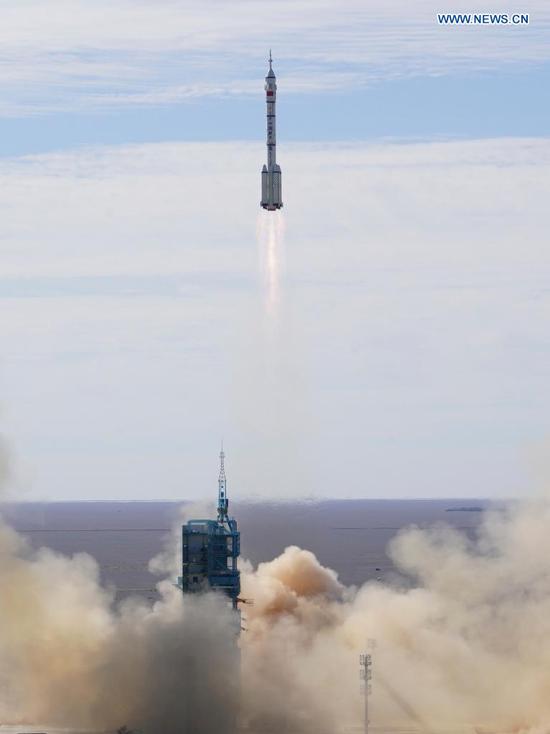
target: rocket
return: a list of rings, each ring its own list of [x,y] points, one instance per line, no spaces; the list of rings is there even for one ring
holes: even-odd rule
[[[275,75],[272,68],[272,57],[270,50],[269,61],[269,70],[265,80],[267,124],[267,165],[264,164],[261,175],[262,189],[261,207],[267,210],[272,211],[282,208],[282,174],[280,166],[276,162],[276,93],[277,87]]]

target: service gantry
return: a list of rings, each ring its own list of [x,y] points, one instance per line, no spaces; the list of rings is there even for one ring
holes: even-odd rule
[[[189,520],[182,528],[182,573],[177,582],[184,593],[196,593],[211,590],[220,590],[228,596],[234,610],[238,609],[240,586],[240,573],[237,567],[238,558],[240,554],[240,534],[237,527],[237,521],[228,514],[229,501],[227,495],[227,486],[224,463],[225,457],[222,444],[220,455],[220,469],[218,483],[217,520],[205,519]]]

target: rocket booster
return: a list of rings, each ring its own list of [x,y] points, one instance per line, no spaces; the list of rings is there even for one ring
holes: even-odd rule
[[[276,162],[276,93],[277,87],[275,75],[272,68],[272,59],[270,50],[269,61],[269,70],[265,80],[265,84],[267,115],[267,165],[264,164],[261,175],[262,181],[262,190],[261,207],[270,211],[282,208],[282,174],[280,166]]]

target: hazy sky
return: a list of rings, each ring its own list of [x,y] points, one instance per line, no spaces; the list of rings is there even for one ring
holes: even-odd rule
[[[206,497],[216,491],[217,451],[224,436],[230,493],[238,497],[337,497],[492,496],[525,492],[532,486],[533,457],[548,438],[550,407],[550,270],[548,212],[550,197],[550,8],[545,0],[476,8],[463,3],[348,0],[171,0],[19,0],[2,2],[0,72],[0,396],[2,427],[16,454],[16,497],[54,499]],[[264,80],[268,48],[272,46],[278,78],[279,160],[283,168],[284,269],[277,313],[266,311],[258,239],[259,172],[264,158]],[[439,27],[435,12],[462,11],[530,12],[530,26]]]

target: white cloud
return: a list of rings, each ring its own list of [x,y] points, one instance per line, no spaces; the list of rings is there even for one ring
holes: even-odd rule
[[[262,143],[170,143],[93,149],[1,160],[0,176],[3,192],[1,227],[3,276],[65,276],[166,275],[213,271],[226,274],[243,273],[255,257],[242,242],[254,240],[258,199],[258,173],[265,153]],[[476,263],[475,273],[486,267],[492,273],[510,265],[532,267],[534,257],[545,257],[546,245],[540,234],[540,219],[545,215],[550,148],[547,139],[503,139],[466,142],[288,145],[282,149],[289,232],[300,232],[300,268],[306,276],[309,255],[314,247],[316,267],[333,269],[332,237],[338,237],[340,248],[350,247],[349,257],[364,258],[365,250],[356,248],[356,235],[368,224],[371,241],[363,245],[379,265],[395,266],[397,255],[406,259],[411,251],[440,267],[449,262],[466,269]],[[380,246],[389,231],[399,235],[389,249]],[[461,245],[451,249],[437,246],[441,238]],[[529,249],[517,247],[516,237],[530,238]]]
[[[529,27],[484,28],[476,27],[442,28],[436,24],[436,12],[473,10],[463,2],[380,0],[283,0],[276,2],[241,0],[148,0],[140,2],[125,0],[10,0],[0,6],[0,24],[3,34],[0,85],[3,115],[136,104],[164,103],[199,95],[209,95],[220,87],[230,94],[256,93],[258,74],[262,75],[267,47],[272,44],[282,65],[287,90],[330,89],[337,83],[349,89],[381,79],[420,74],[442,74],[459,69],[496,68],[500,65],[549,61],[548,33],[550,26],[550,10],[545,0],[529,0],[522,4],[521,12],[531,12],[532,21]],[[500,0],[490,8],[496,12],[511,10]]]
[[[255,234],[263,146],[250,144],[160,144],[84,150],[1,161],[0,277],[0,372],[8,432],[28,466],[35,497],[109,497],[196,496],[206,489],[220,435],[225,436],[231,458],[232,486],[255,493],[393,496],[488,494],[517,489],[524,479],[520,462],[525,446],[547,432],[550,298],[550,260],[547,243],[550,142],[540,139],[404,144],[287,146],[279,152],[283,168],[286,229],[286,283],[279,326],[264,321]]]

